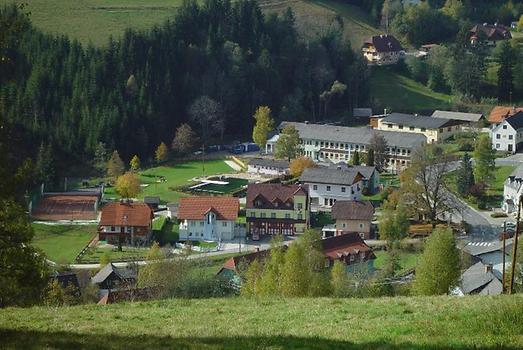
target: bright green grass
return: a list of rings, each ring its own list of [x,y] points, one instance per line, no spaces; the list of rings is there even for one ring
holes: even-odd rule
[[[96,225],[77,225],[73,226],[63,225],[55,225],[33,224],[35,235],[32,241],[33,245],[43,250],[44,252],[51,261],[59,263],[69,263],[74,262],[75,257],[96,234]]]
[[[163,227],[164,228],[160,231],[153,232],[154,236],[154,240],[158,242],[162,246],[168,244],[174,245],[179,239],[179,226],[176,222],[167,221]]]
[[[30,12],[31,21],[39,28],[46,32],[54,34],[64,34],[85,44],[91,42],[98,47],[107,44],[109,37],[119,38],[127,28],[141,29],[148,29],[174,16],[177,8],[181,5],[182,0],[22,0],[16,0],[16,3],[27,3],[25,10]],[[14,0],[0,0],[0,5],[9,4]]]
[[[400,269],[397,272],[398,275],[415,268],[417,264],[420,254],[419,252],[411,252],[401,251],[398,253]],[[376,258],[374,261],[374,267],[377,269],[382,269],[386,261],[388,252],[384,251],[375,251]]]
[[[38,307],[28,308],[9,308],[0,310],[0,338],[5,349],[43,348],[80,349],[241,349],[406,349],[504,349],[513,350],[523,348],[523,295],[500,296],[440,297],[412,297],[352,299],[315,298],[291,299],[253,299],[240,297],[221,299],[179,299],[106,305],[90,305],[61,308]]]
[[[392,71],[391,67],[373,67],[370,78],[370,91],[375,104],[386,107],[389,111],[397,112],[418,113],[429,113],[436,109],[446,110],[450,107],[452,96],[446,94],[434,92],[422,84],[415,81],[409,78]]]
[[[163,229],[166,223],[168,218],[164,216],[160,216],[153,219],[152,224],[152,230],[156,230],[159,231]]]
[[[149,248],[137,248],[133,247],[123,246],[121,252],[116,248],[105,248],[97,247],[93,249],[88,250],[80,259],[79,263],[88,264],[94,264],[99,263],[102,256],[108,253],[109,257],[109,261],[113,262],[135,260],[143,260],[147,255]]]

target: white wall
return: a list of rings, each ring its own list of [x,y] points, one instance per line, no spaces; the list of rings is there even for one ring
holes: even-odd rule
[[[213,240],[217,241],[221,239],[224,240],[230,240],[235,238],[235,222],[228,220],[215,220],[211,228],[202,220],[185,220],[180,223],[179,236],[180,240]],[[225,222],[226,226],[223,226]],[[213,234],[210,233],[212,230]]]
[[[261,166],[255,165],[248,165],[248,173],[259,174],[275,176],[281,176],[286,174],[288,170],[272,167]]]
[[[523,130],[516,131],[508,122],[504,121],[498,125],[494,127],[491,134],[492,146],[495,150],[501,151],[505,151],[514,153],[516,152],[517,144],[523,141]]]
[[[309,187],[309,192],[311,200],[315,198],[314,202],[321,206],[329,208],[333,205],[336,200],[357,200],[361,199],[362,189],[363,191],[363,185],[362,181],[358,181],[357,183],[351,186],[334,185],[330,184],[312,183],[306,183]],[[345,192],[342,191],[342,187],[345,188]],[[326,189],[329,187],[330,191]]]

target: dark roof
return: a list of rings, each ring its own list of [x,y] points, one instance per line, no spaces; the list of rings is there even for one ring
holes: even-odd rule
[[[467,243],[463,249],[464,251],[473,256],[476,256],[497,251],[502,252],[502,241],[491,241],[489,242],[471,242]],[[512,246],[513,240],[512,238],[505,241],[506,248],[506,252],[510,252]]]
[[[307,183],[323,183],[341,185],[345,185],[349,186],[356,183],[362,179],[363,175],[359,173],[356,169],[350,168],[335,168],[331,167],[327,168],[323,167],[316,168],[305,168],[300,178],[300,182]]]
[[[373,36],[365,42],[365,44],[374,46],[377,52],[392,52],[399,51],[403,50],[403,48],[397,39],[393,35],[387,34]]]
[[[505,119],[505,121],[509,124],[516,130],[517,130],[523,127],[523,112],[519,111],[521,112],[518,112],[512,116]]]
[[[451,122],[449,119],[431,117],[427,116],[418,116],[409,114],[395,113],[390,113],[386,118],[381,119],[381,123],[392,124],[396,124],[405,126],[410,127],[414,127],[431,129],[440,128]]]
[[[470,293],[485,295],[497,295],[502,293],[502,284],[492,272],[487,270],[486,265],[481,262],[478,262],[467,269],[461,276],[460,285],[461,289],[464,294],[472,294]]]
[[[114,273],[117,277],[123,280],[135,279],[137,275],[137,271],[134,269],[126,267],[116,267],[113,263],[109,263],[99,271],[96,275],[92,277],[91,281],[96,284],[103,283],[110,275]]]
[[[483,114],[479,113],[467,113],[461,112],[447,111],[435,110],[432,115],[432,117],[439,118],[455,120],[459,120],[469,122],[476,122],[480,121],[483,116]]]
[[[99,225],[104,226],[149,226],[154,215],[150,208],[147,204],[139,202],[132,202],[123,201],[119,202],[113,202],[108,204],[103,207]]]
[[[256,251],[246,254],[239,256],[232,257],[225,262],[222,267],[217,274],[220,274],[224,269],[233,271],[238,273],[238,266],[243,263],[248,265],[256,259],[260,259],[261,260],[266,258],[270,254],[270,249],[265,250]],[[284,245],[282,247],[284,250],[288,247]]]
[[[331,212],[331,217],[336,220],[360,220],[371,221],[373,217],[374,212],[374,208],[369,201],[361,201],[351,200],[349,201],[339,200],[334,203]]]
[[[328,164],[329,168],[336,168],[341,167],[347,169],[351,169],[359,172],[364,178],[369,179],[370,179],[376,170],[376,168],[372,166],[364,166],[360,165],[354,166],[343,163],[339,163],[335,164]]]
[[[144,203],[149,204],[159,204],[160,202],[160,197],[158,196],[145,196],[144,199]]]
[[[206,196],[202,197],[187,197],[181,198],[177,216],[181,220],[202,220],[209,211],[213,211],[216,215],[218,220],[235,220],[238,218],[239,204],[239,199],[235,197],[219,197]]]
[[[327,257],[336,260],[349,255],[355,255],[365,252],[365,260],[374,259],[376,258],[371,249],[363,240],[358,233],[351,232],[349,233],[345,233],[337,236],[326,238],[321,240],[323,253]]]
[[[262,158],[253,158],[249,161],[249,165],[258,166],[272,167],[275,168],[284,169],[284,170],[289,168],[289,162],[285,160],[268,159]]]
[[[508,39],[512,38],[510,31],[507,27],[497,24],[492,25],[490,24],[485,23],[481,24],[477,24],[472,27],[470,31],[471,34],[476,35],[482,31],[488,40],[499,40]]]
[[[375,130],[369,127],[348,127],[331,125],[294,122],[282,122],[279,127],[280,131],[284,125],[293,125],[298,132],[301,139],[309,139],[338,142],[350,143],[357,144],[370,145],[373,137],[376,134],[383,136],[387,142],[389,147],[394,147],[416,149],[427,143],[427,139],[424,135],[417,133],[379,130]]]
[[[254,208],[254,200],[261,197],[265,202],[264,204],[271,206],[276,202],[281,203],[294,203],[294,196],[299,195],[306,196],[308,192],[305,186],[293,184],[289,185],[268,183],[262,183],[258,184],[249,184],[247,189],[246,204],[246,208]]]
[[[372,114],[372,108],[353,108],[353,116],[356,117],[370,117]]]
[[[50,277],[52,279],[57,280],[61,287],[64,288],[68,288],[66,287],[71,286],[74,288],[79,290],[80,286],[77,276],[77,274],[73,272],[53,272]]]

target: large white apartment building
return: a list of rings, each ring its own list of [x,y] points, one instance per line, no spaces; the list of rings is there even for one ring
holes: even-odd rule
[[[367,152],[371,144],[372,139],[375,134],[382,135],[387,143],[387,148],[386,169],[390,171],[400,171],[409,165],[412,153],[417,149],[427,143],[427,137],[421,134],[393,131],[374,130],[368,127],[349,127],[330,125],[315,124],[296,122],[282,122],[278,128],[280,132],[284,125],[292,125],[298,131],[303,155],[312,159],[316,162],[346,163],[351,160],[354,153],[357,150],[362,156]],[[272,153],[279,137],[278,133],[267,142],[266,153]]]

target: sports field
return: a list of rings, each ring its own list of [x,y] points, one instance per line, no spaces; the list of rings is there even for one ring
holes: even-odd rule
[[[46,195],[41,199],[32,213],[32,218],[38,220],[52,221],[59,220],[94,220],[97,218],[96,203],[98,199],[96,196],[76,195],[70,194],[64,195]]]

